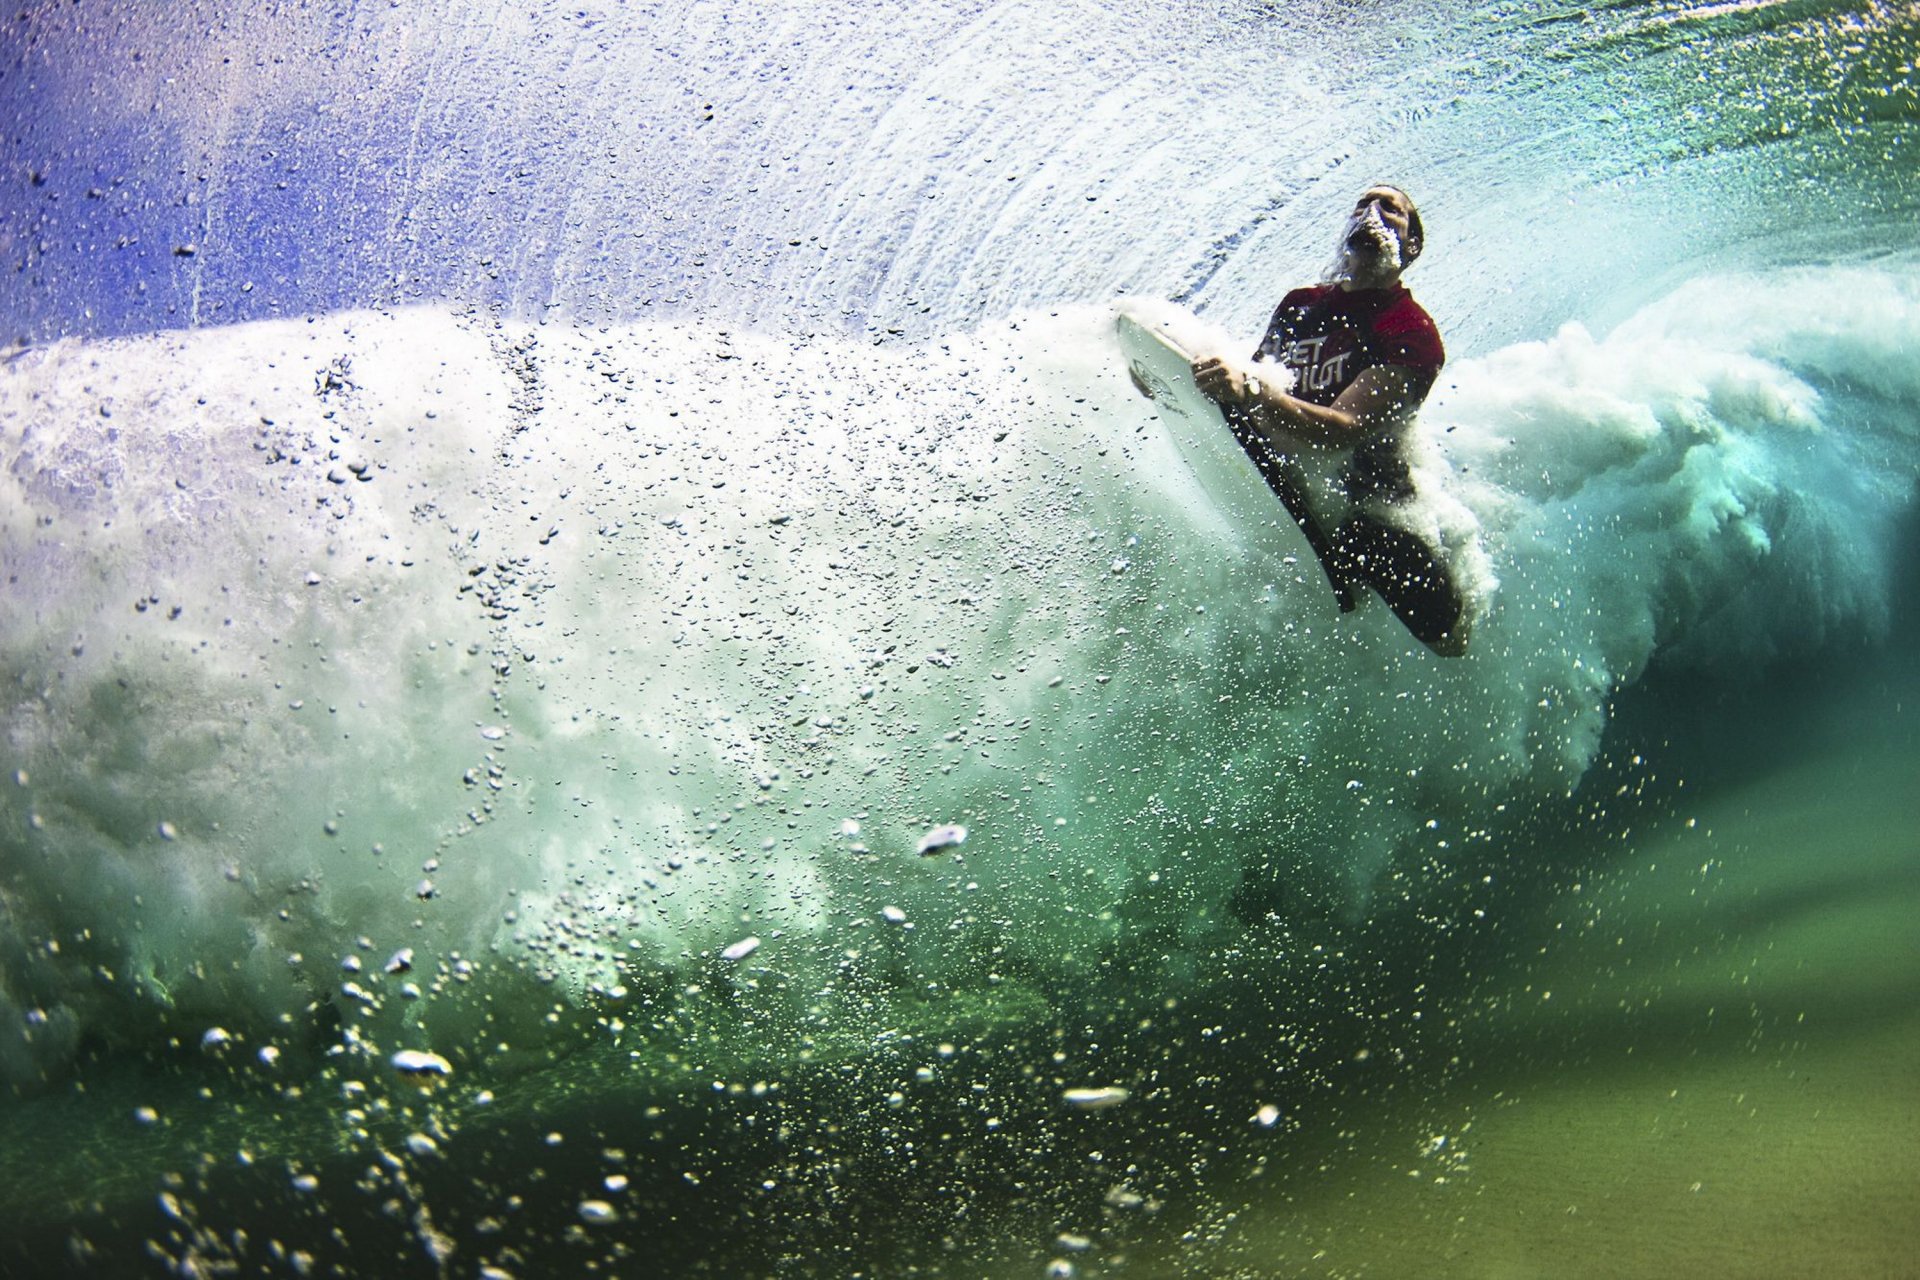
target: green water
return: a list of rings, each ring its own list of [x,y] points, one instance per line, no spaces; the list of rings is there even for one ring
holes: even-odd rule
[[[1179,1000],[1119,972],[1105,987],[1048,994],[1010,983],[988,998],[940,998],[871,1026],[844,1019],[804,1046],[736,1008],[686,1014],[671,1052],[575,1025],[554,1066],[425,1089],[340,1064],[276,1092],[251,1072],[95,1073],[71,1090],[5,1112],[4,1270],[11,1276],[158,1268],[147,1248],[268,1275],[299,1251],[316,1274],[475,1274],[483,1262],[512,1274],[969,1275],[1208,1276],[1903,1275],[1920,1243],[1920,807],[1913,685],[1869,676],[1751,689],[1678,735],[1669,719],[1628,709],[1567,830],[1521,821],[1467,866],[1404,870],[1365,923],[1257,927]],[[1122,1084],[1132,1095],[1113,1109],[1075,1113],[1059,1097],[1076,1084]],[[1796,758],[1752,735],[1756,718],[1808,750]],[[580,1200],[615,1203],[618,1223],[583,1224]],[[348,1078],[370,1089],[342,1101]]]
[[[1913,1143],[1920,1100],[1920,851],[1912,794],[1920,759],[1910,752],[1889,759],[1816,761],[1707,798],[1698,811],[1704,835],[1639,843],[1627,866],[1560,892],[1558,904],[1527,921],[1539,959],[1487,982],[1458,1008],[1457,1052],[1471,1065],[1445,1086],[1397,1110],[1349,1118],[1346,1139],[1323,1134],[1308,1169],[1290,1158],[1286,1188],[1222,1234],[1217,1262],[1184,1274],[1449,1276],[1906,1275],[1920,1242],[1920,1158]],[[1155,1260],[1155,1273],[1176,1274],[1193,1259],[1172,1251]]]

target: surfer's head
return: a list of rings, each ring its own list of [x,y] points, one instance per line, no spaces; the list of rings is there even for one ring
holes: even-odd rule
[[[1390,284],[1418,257],[1424,246],[1424,233],[1418,209],[1403,189],[1378,183],[1368,188],[1356,203],[1343,228],[1329,279],[1357,287],[1376,287]]]

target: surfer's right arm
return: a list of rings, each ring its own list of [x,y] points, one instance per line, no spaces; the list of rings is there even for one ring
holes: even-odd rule
[[[1333,448],[1348,448],[1380,430],[1405,419],[1417,406],[1419,398],[1411,371],[1396,365],[1380,365],[1363,371],[1331,405],[1320,406],[1293,396],[1226,359],[1209,356],[1193,363],[1196,388],[1218,404],[1240,408],[1242,418],[1267,445],[1282,449],[1301,443]]]

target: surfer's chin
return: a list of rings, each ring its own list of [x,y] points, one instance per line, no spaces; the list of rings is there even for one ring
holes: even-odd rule
[[[1399,275],[1401,268],[1400,255],[1396,253],[1371,252],[1366,249],[1343,246],[1327,273],[1325,283],[1345,285],[1356,288],[1380,287],[1392,283]]]
[[[1328,272],[1326,282],[1361,288],[1376,287],[1393,282],[1405,265],[1403,246],[1397,234],[1378,217],[1377,212],[1370,207],[1366,214],[1350,218],[1343,230],[1334,261]]]

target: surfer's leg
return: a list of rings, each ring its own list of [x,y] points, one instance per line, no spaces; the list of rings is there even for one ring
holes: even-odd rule
[[[1328,534],[1312,513],[1300,493],[1304,487],[1296,467],[1262,444],[1257,447],[1248,444],[1248,452],[1264,481],[1295,520],[1323,568],[1342,613],[1353,611],[1358,604],[1353,589],[1354,576],[1342,570],[1340,556]]]
[[[1342,569],[1354,580],[1366,582],[1381,596],[1413,636],[1441,656],[1459,656],[1466,651],[1468,624],[1464,603],[1446,566],[1421,539],[1362,515],[1342,523],[1333,538]]]

